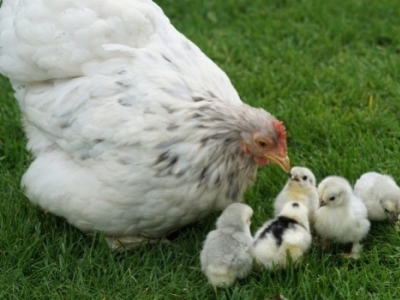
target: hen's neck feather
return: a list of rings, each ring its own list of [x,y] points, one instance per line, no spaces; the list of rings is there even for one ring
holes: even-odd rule
[[[241,133],[253,130],[257,127],[254,123],[257,119],[258,110],[243,104],[235,104],[224,102],[203,100],[201,104],[197,103],[185,109],[186,121],[179,124],[180,128],[176,128],[175,135],[168,140],[164,140],[155,146],[159,151],[159,155],[155,159],[153,167],[156,171],[156,176],[176,176],[177,178],[188,175],[196,179],[198,187],[204,187],[208,189],[219,189],[222,194],[221,197],[226,198],[233,202],[240,200],[245,189],[254,182],[257,166],[252,158],[244,153],[240,148]]]

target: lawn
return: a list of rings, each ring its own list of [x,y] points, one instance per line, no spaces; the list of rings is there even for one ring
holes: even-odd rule
[[[175,26],[193,41],[227,73],[244,101],[254,106],[262,106],[287,124],[289,152],[293,165],[303,165],[313,169],[318,181],[331,174],[345,176],[352,184],[362,173],[372,170],[390,174],[399,182],[400,140],[400,0],[339,0],[335,1],[307,0],[237,0],[213,1],[163,0],[158,2]],[[183,229],[174,236],[171,244],[146,245],[136,250],[120,254],[110,252],[101,235],[87,237],[61,219],[43,212],[30,204],[20,188],[20,179],[31,160],[21,126],[19,110],[8,80],[2,77],[0,84],[0,299],[266,299],[280,293],[290,300],[313,299],[400,299],[400,234],[385,223],[373,223],[360,259],[356,261],[343,259],[340,254],[345,247],[338,245],[326,253],[314,246],[298,268],[274,272],[259,270],[230,288],[214,292],[199,269],[199,253],[206,234],[213,228],[217,214]],[[244,200],[254,208],[253,232],[272,215],[272,201],[286,182],[287,175],[274,166],[259,169],[256,185],[247,192]]]

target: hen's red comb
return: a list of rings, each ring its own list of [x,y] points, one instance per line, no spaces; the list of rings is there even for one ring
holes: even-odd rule
[[[281,148],[286,152],[287,150],[286,142],[287,134],[286,129],[283,123],[284,122],[282,122],[278,120],[274,120],[273,119],[272,124],[277,133],[278,137],[278,142]]]

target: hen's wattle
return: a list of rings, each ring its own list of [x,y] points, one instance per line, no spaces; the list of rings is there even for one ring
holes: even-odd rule
[[[69,222],[85,232],[102,231],[109,236],[138,236],[161,237],[232,203],[241,201],[244,190],[254,181],[257,164],[278,163],[285,171],[290,167],[286,149],[286,133],[283,125],[265,110],[250,107],[242,102],[226,75],[192,43],[173,27],[157,5],[150,1],[107,0],[77,1],[10,1],[4,0],[0,12],[0,72],[11,79],[23,114],[28,147],[36,157],[21,181],[30,200],[48,211],[66,218]]]

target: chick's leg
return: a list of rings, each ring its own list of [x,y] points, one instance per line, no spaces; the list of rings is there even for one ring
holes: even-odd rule
[[[332,243],[332,241],[328,239],[321,239],[321,247],[323,251],[327,251],[331,245]]]
[[[351,258],[355,259],[359,259],[361,250],[362,249],[362,245],[358,242],[354,242],[356,243],[353,243],[351,251]]]
[[[354,242],[352,246],[351,252],[349,253],[342,254],[343,256],[343,257],[351,259],[359,259],[360,255],[360,252],[362,248],[362,245],[358,242]]]
[[[400,230],[400,221],[396,221],[398,222],[395,222],[393,226],[394,226],[395,229],[398,233]],[[399,216],[400,218],[400,215]]]

